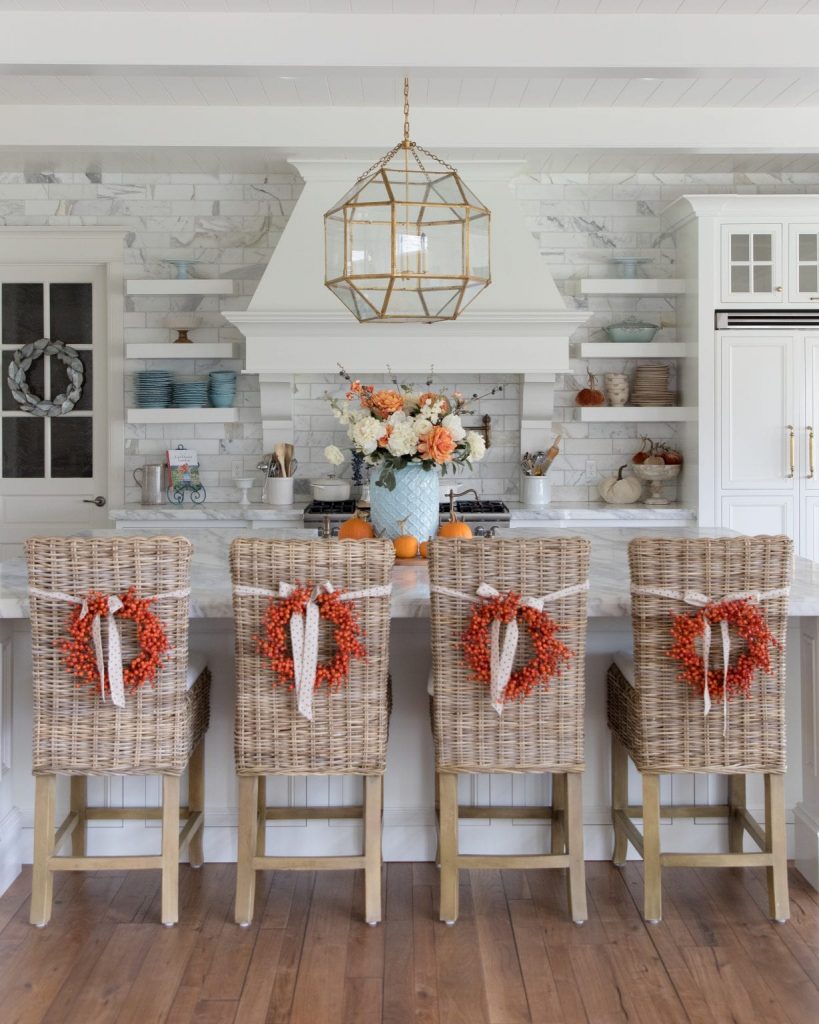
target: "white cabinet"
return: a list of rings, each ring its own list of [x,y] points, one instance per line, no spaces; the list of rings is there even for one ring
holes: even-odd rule
[[[755,303],[779,303],[783,302],[785,270],[782,254],[783,225],[778,223],[738,224],[722,224],[721,241],[721,302],[742,304]]]
[[[754,332],[718,332],[717,337],[717,390],[719,433],[718,515],[720,525],[747,534],[786,533],[794,538],[799,555],[819,557],[819,468],[816,463],[815,435],[819,428],[819,333],[799,332],[795,333]]]
[[[801,224],[791,223],[789,227],[788,258],[788,301],[792,303],[804,303],[819,302],[819,224]]]

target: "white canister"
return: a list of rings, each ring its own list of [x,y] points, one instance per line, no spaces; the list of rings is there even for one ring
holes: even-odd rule
[[[627,375],[623,373],[610,372],[605,374],[604,380],[606,396],[609,402],[610,406],[615,407],[625,406],[629,396],[629,383]]]
[[[266,485],[263,492],[263,499],[266,504],[279,506],[286,505],[292,505],[294,501],[294,477],[269,477],[266,481]]]
[[[534,476],[528,475],[523,477],[522,496],[523,504],[530,506],[538,506],[545,505],[550,503],[550,484],[547,476]]]

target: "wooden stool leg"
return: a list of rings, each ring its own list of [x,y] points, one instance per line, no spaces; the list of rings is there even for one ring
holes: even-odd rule
[[[742,853],[744,844],[744,829],[742,820],[737,812],[746,810],[746,777],[743,773],[729,776],[729,792],[728,801],[730,809],[729,830],[729,852],[734,853]]]
[[[779,923],[783,923],[789,919],[789,902],[787,868],[784,786],[784,775],[767,773],[765,777],[765,818],[766,851],[772,854],[774,862],[767,870],[770,916]]]
[[[161,921],[164,926],[173,926],[178,920],[179,837],[180,805],[180,777],[176,775],[163,775],[162,845]]]
[[[371,925],[379,924],[382,914],[381,899],[382,851],[382,776],[365,776],[364,781],[364,844],[365,866],[365,921]]]
[[[660,851],[660,800],[659,775],[655,773],[643,773],[642,778],[643,800],[644,890],[644,917],[648,922],[655,923],[660,921],[662,917],[661,876]]]
[[[77,775],[70,778],[70,810],[78,815],[78,822],[71,834],[71,841],[72,857],[82,857],[86,855],[86,836],[87,820],[85,811],[87,807],[87,776]]]
[[[256,856],[264,856],[266,849],[266,812],[267,808],[266,785],[266,776],[259,776],[258,781],[257,804],[257,819],[256,852]]]
[[[440,869],[441,861],[440,818],[440,776],[436,769],[434,784],[435,790],[434,794],[435,806],[436,828],[436,841],[435,864]]]
[[[56,778],[54,774],[36,776],[35,787],[34,848],[30,922],[39,927],[45,926],[50,919],[52,908],[53,884],[53,874],[48,867],[48,859],[54,852],[55,828]]]
[[[562,854],[566,852],[566,830],[567,786],[565,773],[552,773],[552,807],[551,830],[551,854]]]
[[[256,873],[253,866],[253,860],[257,846],[258,812],[258,796],[259,776],[240,776],[239,781],[239,817],[236,894],[235,905],[235,922],[242,926],[248,926],[252,920],[254,908],[255,886]]]
[[[628,752],[616,734],[612,733],[611,738],[612,811],[612,821],[614,832],[614,846],[612,858],[614,864],[620,866],[626,864],[628,851],[628,840],[624,830],[619,824],[615,812],[619,810],[624,811],[628,805]]]
[[[205,738],[204,735],[193,752],[189,763],[188,804],[190,812],[204,812],[205,783],[204,776],[204,758]],[[203,847],[204,819],[190,840],[188,851],[188,859],[191,867],[199,869],[204,862]]]
[[[457,863],[458,851],[458,796],[457,791],[458,775],[441,771],[439,775],[440,799],[440,844],[441,852],[440,898],[439,919],[453,925],[457,919],[459,910],[459,871]]]
[[[570,860],[568,876],[570,916],[576,924],[587,921],[587,902],[585,880],[582,797],[582,773],[567,773],[564,777],[566,788],[566,830]]]

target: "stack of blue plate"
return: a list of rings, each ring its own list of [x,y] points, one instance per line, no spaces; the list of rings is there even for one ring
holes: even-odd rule
[[[209,398],[212,406],[221,408],[233,406],[236,392],[236,373],[232,371],[211,371],[209,375]]]
[[[137,406],[143,408],[167,408],[171,402],[174,378],[173,373],[163,370],[138,371],[135,375],[134,392]]]
[[[208,405],[208,379],[203,376],[177,376],[174,381],[173,392],[174,406],[178,408],[200,408]]]

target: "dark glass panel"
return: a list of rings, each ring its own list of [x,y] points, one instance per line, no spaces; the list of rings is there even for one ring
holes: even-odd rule
[[[13,352],[7,350],[2,353],[2,385],[0,385],[0,408],[7,410],[13,410],[21,408],[13,397],[8,384],[8,372],[13,356]],[[29,387],[34,394],[44,398],[44,359],[39,359],[34,361],[27,372],[26,377]]]
[[[3,478],[44,478],[44,419],[26,415],[18,417],[5,417],[2,421],[2,455]]]
[[[64,416],[51,418],[51,475],[55,478],[89,478],[93,476],[92,439],[92,417],[83,417]]]
[[[84,367],[84,377],[82,391],[80,399],[74,408],[78,410],[88,411],[92,410],[93,394],[93,356],[91,351],[81,350],[77,353]],[[58,358],[50,357],[51,393],[49,397],[53,399],[57,394],[64,393],[69,386],[69,381],[65,364]]]
[[[3,283],[2,288],[2,344],[19,346],[38,339],[44,336],[43,302],[43,285],[39,283],[28,284],[24,283]]]
[[[52,283],[50,287],[50,337],[70,345],[92,344],[92,285],[88,283]]]

